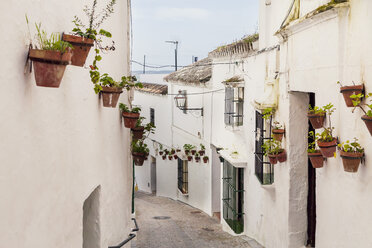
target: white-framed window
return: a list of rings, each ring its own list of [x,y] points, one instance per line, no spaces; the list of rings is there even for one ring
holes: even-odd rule
[[[244,93],[244,87],[235,87],[227,86],[225,89],[225,116],[224,121],[225,119],[225,124],[229,126],[239,126],[243,125],[243,115]]]

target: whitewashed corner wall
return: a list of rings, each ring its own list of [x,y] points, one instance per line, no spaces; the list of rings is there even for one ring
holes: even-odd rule
[[[102,107],[98,96],[94,93],[88,70],[80,67],[67,66],[60,88],[56,89],[36,87],[33,73],[24,75],[24,67],[28,49],[28,35],[25,14],[29,17],[31,30],[35,33],[34,22],[42,22],[42,27],[49,32],[68,32],[73,28],[72,19],[75,14],[83,17],[83,5],[90,5],[92,1],[50,1],[23,0],[19,1],[1,1],[0,6],[0,19],[3,36],[0,52],[2,59],[0,67],[0,111],[2,115],[0,125],[0,193],[1,197],[0,210],[0,239],[3,244],[26,248],[43,247],[82,247],[83,207],[84,202],[96,187],[100,187],[100,235],[99,248],[118,244],[127,237],[132,224],[130,219],[131,211],[132,169],[129,152],[129,130],[124,128],[118,108],[112,109]],[[115,7],[115,12],[102,27],[112,32],[116,50],[104,55],[100,68],[117,79],[129,72],[129,55],[128,14],[127,1],[118,1]],[[121,102],[127,102],[127,95],[125,91],[120,98]],[[87,64],[92,61],[93,55],[91,51]],[[100,8],[105,3],[99,2]]]

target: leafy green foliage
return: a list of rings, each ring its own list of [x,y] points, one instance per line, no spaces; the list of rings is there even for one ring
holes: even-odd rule
[[[324,129],[321,133],[317,133],[316,136],[317,140],[321,141],[322,142],[331,142],[334,138],[332,134],[332,131],[335,129],[332,127],[328,127],[330,128],[324,128]]]
[[[184,144],[183,148],[185,149],[183,150],[188,150],[189,151],[195,148],[195,146],[190,144]]]
[[[271,155],[276,155],[282,152],[283,152],[283,150],[281,146],[281,142],[273,139],[268,139],[270,140],[266,140],[262,146],[262,147],[264,151],[264,155],[266,156],[270,154]]]
[[[323,108],[316,106],[313,107],[313,109],[311,105],[309,105],[309,109],[308,113],[311,114],[323,115],[325,114],[325,110]]]
[[[359,143],[358,144],[358,139],[354,137],[354,141],[350,142],[348,139],[346,142],[342,142],[341,144],[338,144],[338,146],[342,151],[347,152],[356,152],[363,153],[364,151],[364,147],[363,149]]]
[[[308,135],[309,139],[313,141],[308,143],[308,147],[307,152],[310,153],[315,153],[317,152],[316,145],[316,141],[317,139],[314,131],[310,131]]]
[[[138,113],[142,110],[141,109],[140,107],[135,107],[131,109],[133,110],[130,110],[130,109],[127,105],[123,103],[119,103],[119,108],[122,112],[133,113]]]
[[[147,154],[149,153],[149,149],[146,143],[141,139],[137,140],[132,142],[132,152],[135,152]]]
[[[367,116],[372,117],[372,99],[370,100],[371,104],[362,104],[361,102],[364,96],[364,95],[360,93],[361,94],[354,94],[349,97],[353,100],[352,101],[354,106],[354,108],[353,112],[357,106],[358,107],[361,108],[361,109]],[[365,95],[366,99],[372,97],[372,93],[369,93]],[[366,106],[368,109],[366,112],[365,109],[361,106]]]
[[[330,103],[328,104],[324,106],[323,105],[323,110],[328,114],[329,118],[336,109],[332,103]]]
[[[273,108],[269,107],[269,108],[264,109],[262,113],[264,119],[267,120],[270,118],[275,111]]]
[[[202,144],[200,144],[200,148],[203,152],[205,150],[205,146]]]

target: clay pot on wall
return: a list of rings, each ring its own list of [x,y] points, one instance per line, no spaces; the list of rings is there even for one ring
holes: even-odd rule
[[[287,155],[285,150],[282,151],[282,152],[277,155],[277,160],[281,163],[285,162],[287,159]]]
[[[372,117],[366,116],[368,115],[363,115],[361,118],[364,122],[368,129],[371,136],[372,136]]]
[[[312,114],[308,113],[307,116],[310,121],[311,124],[314,129],[318,129],[323,127],[324,122],[325,118],[325,114]]]
[[[120,95],[123,92],[122,89],[123,88],[102,86],[102,91],[101,91],[103,102],[103,106],[106,107],[110,107],[115,108],[119,99]]]
[[[143,138],[144,128],[143,126],[139,126],[141,127],[137,127],[131,128],[131,129],[133,136],[133,140],[138,140]]]
[[[185,154],[188,155],[190,152],[190,150],[185,150]]]
[[[269,159],[270,163],[274,165],[275,163],[276,165],[278,161],[277,156],[278,155],[272,154],[268,154]]]
[[[203,156],[203,162],[206,163],[208,162],[209,158],[205,156],[204,158]]]
[[[191,150],[191,154],[194,155],[195,155],[196,151],[197,150]]]
[[[168,159],[171,160],[173,159],[173,155],[168,155]]]
[[[323,166],[324,158],[319,150],[318,150],[314,153],[308,153],[308,156],[310,160],[313,167],[314,168],[322,168]]]
[[[200,162],[200,157],[199,156],[195,156],[195,162]]]
[[[69,35],[63,34],[62,40],[65,41],[69,42],[73,47],[72,53],[73,53],[71,60],[71,65],[83,67],[81,66],[84,66],[85,62],[90,50],[94,43],[93,39],[84,38],[79,36]]]
[[[178,159],[178,155],[176,154],[173,155],[173,156],[175,160]]]
[[[166,160],[166,155],[163,155],[162,158],[164,160]]]
[[[192,161],[193,157],[191,156],[187,156],[188,161]]]
[[[285,130],[283,129],[274,129],[273,128],[272,133],[274,140],[281,141],[282,141],[283,135],[284,137]]]
[[[140,114],[138,113],[122,112],[122,115],[124,119],[124,124],[126,128],[135,128],[137,120],[139,119]]]
[[[205,150],[200,150],[197,152],[201,155],[199,156],[203,156],[205,154]]]
[[[352,100],[350,97],[351,95],[356,94],[356,95],[362,93],[363,93],[364,87],[363,83],[362,85],[358,85],[346,86],[341,87],[340,92],[342,93],[347,107],[354,107]]]
[[[358,171],[359,165],[363,156],[363,153],[355,152],[346,152],[341,150],[340,152],[340,156],[341,156],[345,172],[350,172],[354,173]]]
[[[335,137],[332,141],[328,142],[323,142],[319,140],[318,139],[317,143],[320,149],[321,153],[324,157],[333,157],[335,152],[336,152],[337,140]]]
[[[164,152],[163,151],[159,151],[159,155],[163,155]]]
[[[59,87],[65,71],[66,65],[71,63],[72,52],[68,52],[62,53],[58,51],[47,50],[31,49],[29,53],[29,58],[33,61],[35,78],[36,84],[37,86],[58,88]]]
[[[132,154],[135,165],[140,166],[142,166],[144,162],[144,161],[146,158],[146,154],[142,153],[132,152]]]

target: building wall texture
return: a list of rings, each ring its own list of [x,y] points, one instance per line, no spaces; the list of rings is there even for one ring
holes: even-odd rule
[[[83,5],[91,5],[92,1],[56,1],[22,0],[20,1],[1,1],[0,6],[0,15],[1,29],[4,34],[0,51],[2,58],[0,69],[0,109],[2,116],[0,124],[0,219],[0,239],[3,244],[26,248],[41,247],[83,247],[83,206],[85,201],[94,190],[99,186],[99,212],[100,240],[97,247],[105,247],[118,244],[127,237],[130,231],[132,172],[129,151],[129,130],[124,128],[118,108],[103,108],[99,98],[94,92],[87,68],[68,66],[59,89],[36,87],[33,73],[23,73],[28,50],[29,38],[25,17],[26,13],[30,22],[31,33],[35,34],[34,22],[41,22],[44,29],[50,32],[70,32],[73,27],[72,20],[74,15],[78,15],[84,20]],[[112,32],[116,50],[104,55],[99,67],[117,79],[129,73],[128,1],[118,1],[115,7],[115,12],[102,27]],[[127,103],[127,95],[125,91],[121,96],[121,101]],[[87,60],[87,64],[94,60],[92,51]],[[101,1],[99,5],[99,10],[105,4]]]

